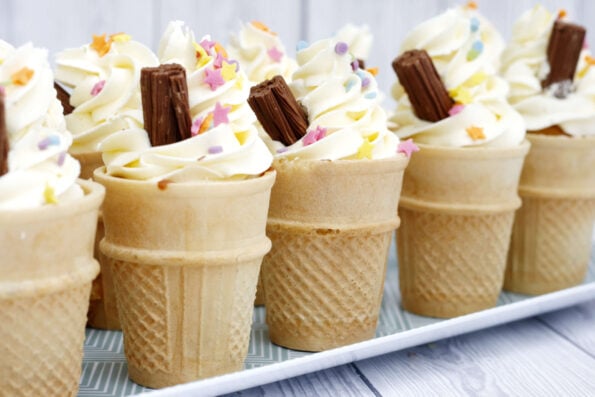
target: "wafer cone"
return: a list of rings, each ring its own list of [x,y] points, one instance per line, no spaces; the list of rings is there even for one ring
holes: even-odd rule
[[[88,306],[91,283],[99,270],[98,264],[92,257],[92,252],[97,215],[104,193],[103,187],[90,181],[78,181],[85,192],[85,197],[67,202],[30,209],[9,211],[5,210],[0,211],[0,251],[2,255],[0,262],[0,339],[0,394],[8,396],[73,396],[77,394],[81,371],[86,314]]]
[[[97,223],[97,230],[94,251],[94,256],[100,264],[100,273],[93,281],[90,298],[87,324],[91,327],[101,329],[120,330],[121,326],[119,321],[116,301],[116,297],[112,277],[111,270],[99,248],[99,244],[104,235],[104,228],[102,216],[100,211]],[[101,152],[90,152],[84,153],[72,154],[81,163],[81,172],[80,177],[84,179],[92,179],[94,169],[103,166],[103,162]]]
[[[320,351],[372,338],[375,332],[383,291],[387,257],[392,233],[398,225],[397,208],[403,172],[408,160],[403,156],[384,160],[322,161],[290,161],[276,160],[274,166],[278,174],[277,181],[272,192],[267,232],[273,243],[272,251],[264,258],[262,273],[267,309],[266,319],[272,343],[298,350]]]
[[[527,134],[532,145],[521,176],[519,192],[523,201],[523,207],[517,211],[513,231],[504,286],[506,290],[527,294],[541,294],[567,288],[581,283],[586,275],[589,261],[593,223],[595,219],[595,137],[582,138],[559,135],[549,135]]]
[[[514,213],[521,203],[517,193],[518,183],[524,158],[530,145],[526,142],[515,148],[443,148],[419,144],[420,152],[413,156],[404,178],[402,195],[399,207],[402,223],[397,235],[400,288],[403,307],[408,311],[425,316],[440,317],[453,317],[495,306],[502,285]]]
[[[243,362],[247,353],[257,280],[262,258],[270,248],[270,240],[264,235],[271,187],[275,178],[275,172],[269,172],[258,178],[239,181],[198,182],[155,184],[107,176],[103,168],[95,171],[95,179],[106,186],[106,198],[103,208],[106,235],[100,245],[112,268],[130,378],[141,385],[158,388],[243,369]]]

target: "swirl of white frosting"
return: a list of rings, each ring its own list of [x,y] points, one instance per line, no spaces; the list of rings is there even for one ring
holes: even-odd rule
[[[194,70],[196,63],[195,39],[194,34],[190,28],[185,26],[183,21],[175,20],[177,21],[170,21],[160,40],[158,52],[158,56],[160,64],[175,63],[180,64],[187,70]]]
[[[66,117],[67,127],[74,134],[74,141],[71,149],[72,153],[97,152],[103,139],[117,131],[144,126],[140,90],[140,74],[143,67],[154,66],[158,64],[157,58],[147,47],[130,39],[128,35],[118,34],[110,37],[109,50],[104,54],[99,54],[97,47],[88,44],[78,48],[65,50],[57,55],[56,79],[73,90],[69,101],[76,109]]]
[[[513,27],[511,42],[505,50],[502,57],[502,74],[510,85],[509,100],[524,118],[528,130],[533,131],[559,125],[566,133],[575,136],[595,135],[595,68],[595,64],[588,49],[584,48],[581,52],[572,87],[566,98],[556,98],[555,89],[542,89],[541,82],[547,75],[549,68],[547,60],[547,47],[554,22],[556,17],[540,4],[522,14]]]
[[[391,125],[395,126],[395,132],[401,138],[411,137],[417,142],[436,145],[457,147],[482,145],[489,146],[516,146],[524,140],[525,130],[522,118],[507,102],[508,85],[504,80],[496,75],[498,60],[504,45],[502,38],[489,22],[472,8],[463,6],[449,10],[418,25],[405,39],[401,47],[402,52],[413,49],[423,49],[427,51],[451,97],[455,100],[458,106],[452,109],[450,116],[440,121],[433,123],[416,118],[407,94],[398,82],[393,86],[392,94],[397,102],[397,107],[391,118]]]
[[[281,41],[276,33],[272,32],[265,26],[262,23],[256,22],[243,24],[237,35],[231,35],[227,50],[228,49],[230,57],[239,61],[249,80],[255,83],[259,83],[280,74],[288,83],[291,79],[291,76],[297,67],[296,61],[288,56],[286,51]]]
[[[334,36],[335,40],[348,44],[350,53],[356,58],[364,61],[368,59],[370,53],[373,40],[373,37],[368,26],[364,25],[359,26],[349,23],[338,30]]]
[[[333,39],[319,41],[301,49],[297,54],[298,68],[294,75],[290,87],[296,98],[308,111],[309,126],[307,134],[292,145],[276,150],[279,157],[337,160],[335,159],[382,158],[396,155],[398,140],[395,135],[388,130],[386,114],[379,104],[377,82],[372,74],[356,67],[357,61],[349,52],[347,44]]]
[[[66,153],[72,142],[72,137],[66,129],[62,107],[56,96],[56,92],[53,86],[54,77],[47,59],[47,51],[27,44],[17,49],[0,40],[0,81],[4,83],[6,123],[9,141],[8,173],[0,177],[0,209],[14,209],[35,207],[50,203],[82,197],[83,193],[80,187],[75,183],[80,171],[79,163]]]

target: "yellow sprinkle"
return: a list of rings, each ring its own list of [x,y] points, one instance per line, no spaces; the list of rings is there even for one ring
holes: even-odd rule
[[[273,35],[276,35],[276,33],[271,31],[269,27],[263,23],[258,21],[252,21],[251,24],[256,28],[262,31],[269,33]]]
[[[358,121],[359,120],[365,115],[367,111],[365,110],[362,110],[358,111],[349,111],[347,112],[347,116],[348,116],[354,120],[354,121]]]
[[[122,43],[130,41],[132,38],[131,36],[125,33],[118,33],[110,35],[110,38],[113,42]]]
[[[377,75],[379,71],[378,67],[369,67],[371,68],[367,68],[366,71],[367,71],[374,76],[378,76]]]
[[[470,138],[474,141],[485,139],[485,136],[483,132],[483,128],[475,126],[471,126],[465,129]]]
[[[378,138],[379,134],[378,131],[367,136],[366,138],[368,141],[369,142],[373,142]]]
[[[236,88],[241,89],[243,89],[244,77],[243,79],[242,74],[238,75],[237,74],[236,83]]]
[[[223,79],[227,82],[233,80],[236,76],[236,66],[235,64],[231,64],[227,62],[223,61],[222,64],[221,71],[221,75]]]
[[[228,58],[228,54],[224,47],[219,43],[217,41],[214,46],[216,53],[221,54],[222,57],[227,58]]]
[[[482,83],[486,80],[488,76],[484,73],[482,72],[478,72],[474,74],[464,83],[465,86],[472,87],[478,85]]]
[[[11,75],[11,80],[13,84],[22,86],[27,84],[30,81],[34,74],[33,70],[26,67],[24,67],[19,70]]]
[[[58,202],[55,193],[54,189],[48,184],[46,184],[46,186],[44,190],[44,198],[47,204],[55,204]]]
[[[136,159],[124,165],[124,167],[133,168],[139,167],[140,165],[140,159]]]
[[[104,56],[110,50],[111,46],[111,41],[112,43],[111,37],[108,39],[106,39],[106,34],[102,34],[104,35],[93,35],[93,39],[91,45],[90,43],[90,47],[96,51],[100,57]]]
[[[372,151],[374,147],[370,142],[366,139],[359,148],[356,157],[359,159],[367,158],[370,159],[372,158]]]
[[[248,138],[250,134],[250,132],[248,131],[242,131],[240,132],[236,132],[235,135],[240,145],[244,145]]]
[[[472,97],[470,91],[462,86],[459,86],[453,90],[449,91],[450,96],[457,102],[461,104],[468,104],[472,102]]]

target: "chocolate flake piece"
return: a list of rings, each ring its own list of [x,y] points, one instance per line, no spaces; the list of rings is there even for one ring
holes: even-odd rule
[[[431,59],[425,50],[411,50],[402,54],[393,61],[392,65],[398,77],[400,83],[404,88],[409,98],[414,111],[418,118],[428,121],[435,122],[439,121],[449,116],[449,111],[455,102],[451,99]]]
[[[0,96],[0,177],[8,172],[8,164],[9,142],[8,133],[6,124],[5,113],[5,100],[3,92]]]
[[[248,102],[263,127],[273,140],[279,141],[286,145],[291,145],[305,135],[308,125],[308,117],[302,106],[298,103],[284,80],[282,76],[277,75],[271,79],[263,82],[251,88]]]
[[[152,146],[157,146],[174,143],[190,137],[191,121],[188,99],[188,91],[185,70],[180,64],[165,64],[157,67],[149,67],[141,69],[141,95],[143,108],[144,126],[148,133]]]
[[[58,100],[61,102],[63,109],[63,115],[67,115],[73,112],[74,108],[70,103],[70,94],[61,86],[58,83],[54,82],[54,88],[56,89],[57,95]]]
[[[576,68],[583,45],[586,31],[582,26],[557,20],[553,26],[548,45],[547,52],[547,58],[550,68],[549,74],[542,82],[542,87],[547,88],[553,84],[565,81],[573,81]]]
[[[359,68],[363,70],[365,70],[365,61],[363,59],[359,59],[358,57],[357,61],[359,65]]]

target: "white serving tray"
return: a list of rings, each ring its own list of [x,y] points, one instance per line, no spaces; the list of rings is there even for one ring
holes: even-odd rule
[[[265,308],[255,308],[249,352],[243,371],[154,391],[144,388],[129,381],[120,332],[88,329],[85,344],[85,352],[79,396],[121,396],[141,393],[150,397],[166,397],[196,395],[220,395],[309,373],[438,340],[478,330],[573,305],[595,297],[595,245],[592,250],[589,272],[582,285],[556,292],[534,297],[505,292],[501,293],[496,307],[456,318],[444,320],[418,316],[404,311],[399,305],[398,276],[394,244],[389,259],[386,283],[377,332],[374,339],[319,353],[298,352],[276,346],[269,341],[264,315]]]

